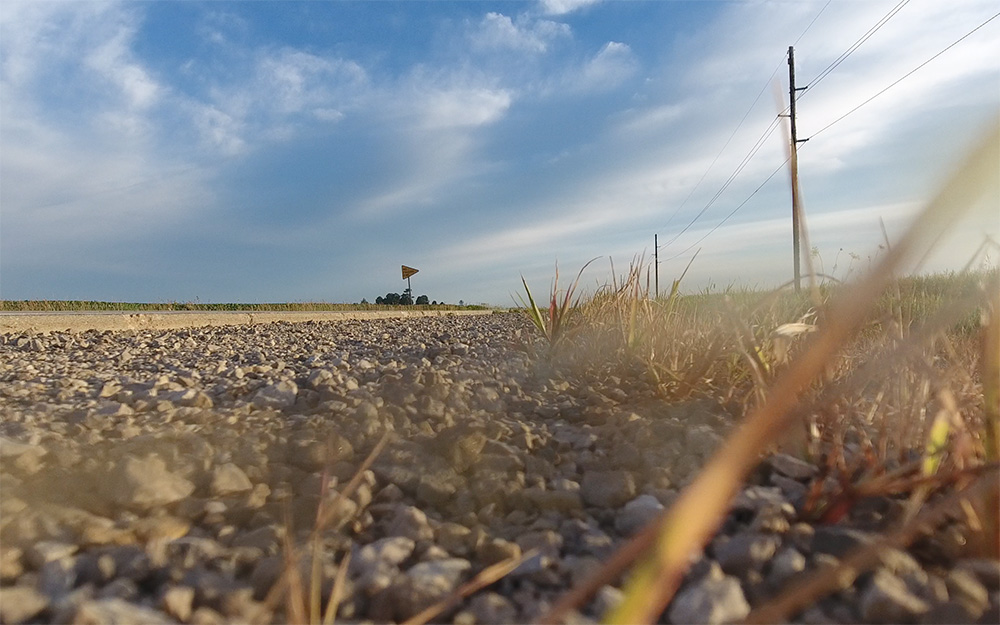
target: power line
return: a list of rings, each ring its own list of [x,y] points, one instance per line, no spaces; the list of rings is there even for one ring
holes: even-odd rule
[[[958,39],[904,75],[893,82],[827,125],[812,134],[813,138],[855,112],[925,66],[998,17],[1000,17],[1000,12],[992,16]]]
[[[818,19],[830,4],[831,4],[832,0],[827,0],[826,4],[824,5],[795,41],[792,46],[797,45],[800,40]]]
[[[685,254],[712,234],[728,221],[732,217],[783,168],[787,164],[790,159],[786,158],[756,189],[717,224],[705,234],[682,251],[666,259],[666,261],[677,259]]]
[[[730,185],[763,146],[765,141],[773,132],[778,126],[781,118],[776,116],[771,123],[727,180],[708,202],[683,229],[673,236],[664,246],[665,247],[670,245],[691,228],[705,213],[715,202]]]
[[[788,109],[782,111],[775,117],[748,154],[719,190],[715,194],[708,203],[684,228],[664,245],[669,245],[690,228],[711,206],[739,174],[762,146],[763,142],[773,131],[780,121],[780,118]],[[778,63],[742,118],[714,159],[682,202],[671,214],[664,227],[668,226],[673,219],[687,203],[712,169],[737,133],[777,72],[785,61],[786,56]],[[804,36],[832,2],[832,0],[828,0],[796,39],[796,43]]]
[[[817,77],[807,84],[807,89],[813,87],[819,83],[888,22],[893,17],[911,0],[902,0],[896,5],[871,28],[849,48],[823,70],[820,73]]]
[[[813,134],[814,137],[845,118],[887,91],[949,50],[1000,16],[1000,12],[992,16],[952,43],[913,69],[837,119]],[[787,164],[790,159],[786,158],[753,192],[712,228],[698,239],[683,250],[664,260],[664,262],[674,260],[686,254],[720,228],[740,210]],[[700,214],[678,236],[688,229],[702,215]],[[769,128],[766,134],[770,134],[773,128]]]
[[[664,230],[673,219],[687,203],[715,165],[739,130],[772,80],[784,61],[784,58],[776,66],[774,70],[758,93],[738,124],[711,163],[679,206],[672,213],[664,226]]]

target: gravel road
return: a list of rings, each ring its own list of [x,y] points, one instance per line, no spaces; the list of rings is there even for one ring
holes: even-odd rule
[[[159,623],[284,622],[285,612],[264,602],[284,565],[284,542],[304,543],[321,500],[344,487],[385,432],[390,440],[323,536],[324,602],[344,554],[351,555],[338,622],[404,621],[492,564],[530,553],[515,571],[436,620],[463,624],[528,622],[673,500],[733,425],[735,416],[709,400],[667,405],[632,371],[578,376],[531,358],[523,346],[534,336],[521,315],[267,324],[164,330],[0,335],[0,623]],[[801,521],[796,511],[818,469],[787,455],[768,457],[737,501],[722,530],[690,572],[665,617],[670,623],[737,621],[797,576],[832,562],[900,513],[901,503],[885,496],[865,501],[842,524],[817,527]],[[803,623],[1000,622],[1000,562],[963,555],[961,530],[950,526],[907,551],[887,550],[882,566],[795,617]],[[576,616],[577,622],[592,622],[622,594],[609,584]]]

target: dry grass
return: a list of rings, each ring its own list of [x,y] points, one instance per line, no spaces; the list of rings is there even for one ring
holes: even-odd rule
[[[666,300],[652,301],[642,285],[643,264],[634,262],[626,278],[585,301],[563,330],[575,337],[560,348],[563,361],[582,370],[607,369],[643,371],[667,401],[697,395],[744,404],[746,419],[663,516],[622,548],[601,570],[567,594],[542,621],[557,623],[604,584],[631,568],[623,602],[606,617],[609,622],[652,623],[669,603],[691,561],[717,530],[732,498],[765,452],[784,446],[821,464],[830,480],[818,480],[806,512],[821,522],[837,522],[862,498],[880,493],[908,498],[909,514],[887,544],[902,544],[931,529],[937,504],[926,505],[947,494],[958,502],[973,553],[998,557],[997,457],[1000,434],[998,327],[1000,276],[996,269],[942,276],[896,278],[904,264],[924,256],[934,240],[981,194],[991,193],[996,164],[1000,159],[1000,129],[994,128],[964,162],[899,242],[887,248],[876,266],[852,285],[812,285],[807,296],[780,290],[766,295],[736,290],[717,296],[678,297],[675,290]],[[854,555],[850,563],[871,565],[876,548]],[[780,619],[792,615],[787,607],[764,615]]]

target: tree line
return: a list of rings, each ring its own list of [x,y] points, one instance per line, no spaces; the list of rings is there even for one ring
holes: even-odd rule
[[[385,297],[380,296],[376,298],[375,305],[410,305],[414,304],[419,305],[438,305],[437,301],[430,302],[427,295],[419,295],[414,302],[411,295],[407,293],[400,294],[396,293],[387,293]]]

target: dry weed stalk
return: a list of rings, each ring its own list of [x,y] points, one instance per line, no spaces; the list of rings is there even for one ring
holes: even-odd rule
[[[327,496],[329,481],[329,468],[324,473],[321,482],[321,494],[315,520],[307,543],[310,566],[307,594],[300,567],[301,554],[293,539],[293,525],[286,512],[286,531],[283,549],[285,564],[281,575],[269,591],[264,601],[264,605],[272,612],[284,596],[286,622],[295,624],[332,625],[341,601],[351,554],[347,552],[337,568],[332,591],[324,609],[321,604],[323,576],[322,565],[323,548],[322,541],[323,533],[336,522],[346,523],[349,519],[337,518],[341,513],[341,504],[353,495],[362,482],[364,474],[371,466],[388,442],[390,434],[387,430],[360,465],[347,485],[332,498]]]

